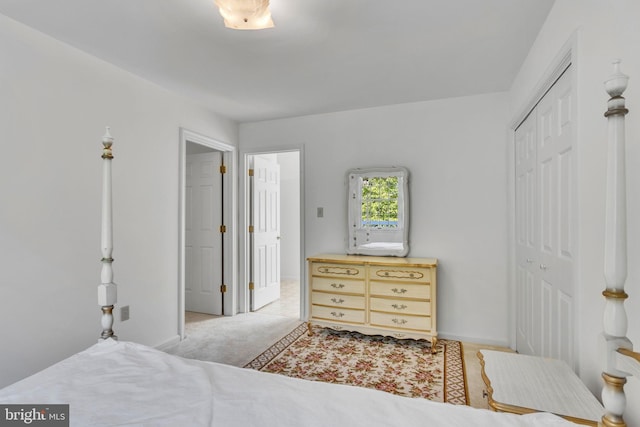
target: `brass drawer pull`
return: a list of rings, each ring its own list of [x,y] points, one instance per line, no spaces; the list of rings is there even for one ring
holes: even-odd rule
[[[331,298],[331,301],[337,304],[341,304],[345,302],[346,301],[341,298],[339,299],[335,298]]]
[[[393,320],[392,318],[393,323],[400,325],[403,325],[407,323],[407,320],[403,319],[398,319],[394,318]]]
[[[331,286],[332,287],[337,289],[341,289],[345,287],[345,285],[341,283],[337,284],[336,283],[332,283]]]
[[[339,275],[356,276],[361,272],[356,268],[348,268],[337,266],[318,266],[318,272],[324,274]]]
[[[392,307],[396,309],[397,310],[403,310],[407,308],[409,307],[403,304],[401,305],[396,304],[392,304]]]
[[[391,289],[391,291],[397,294],[403,294],[407,292],[407,289],[400,289],[395,288]]]
[[[421,279],[425,277],[425,273],[420,271],[395,270],[378,270],[375,272],[376,276],[388,279],[389,278],[405,279],[412,280],[417,280]]]
[[[341,318],[346,314],[341,312],[336,313],[335,311],[330,313],[332,314],[331,315],[338,318]]]

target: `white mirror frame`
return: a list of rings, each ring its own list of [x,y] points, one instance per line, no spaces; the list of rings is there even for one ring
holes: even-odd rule
[[[409,232],[409,172],[407,168],[401,167],[387,167],[382,168],[350,169],[347,173],[348,199],[348,235],[347,254],[382,256],[390,256],[405,257],[409,252],[409,244],[408,240]],[[374,230],[361,227],[362,214],[361,209],[361,188],[362,178],[370,177],[398,177],[398,227],[392,230],[384,229]]]

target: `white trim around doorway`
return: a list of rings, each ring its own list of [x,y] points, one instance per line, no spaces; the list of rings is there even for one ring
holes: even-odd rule
[[[180,128],[179,147],[179,208],[178,289],[178,333],[181,340],[185,338],[185,221],[185,192],[186,144],[189,142],[205,146],[222,153],[226,170],[224,182],[224,203],[223,222],[226,227],[223,239],[225,281],[227,286],[227,291],[224,296],[225,315],[234,315],[237,311],[237,297],[238,293],[237,278],[238,265],[236,256],[238,247],[237,218],[237,152],[236,147],[184,128]]]

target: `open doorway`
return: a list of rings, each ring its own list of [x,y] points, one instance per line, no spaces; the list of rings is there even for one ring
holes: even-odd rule
[[[248,225],[246,239],[246,275],[248,284],[245,297],[248,311],[298,318],[304,314],[301,310],[305,298],[303,294],[302,239],[302,203],[300,150],[253,153],[245,154],[246,178],[245,216]]]
[[[236,180],[232,178],[235,171],[236,154],[235,147],[182,128],[180,134],[179,239],[178,332],[182,340],[185,336],[185,311],[196,312],[212,315],[233,315],[237,312],[236,299],[237,280],[236,276],[237,260],[235,256],[237,246],[236,227]]]

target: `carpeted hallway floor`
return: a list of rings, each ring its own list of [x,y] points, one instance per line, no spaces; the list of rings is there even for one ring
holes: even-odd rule
[[[218,317],[205,314],[186,312],[186,339],[174,346],[165,350],[169,353],[193,359],[213,361],[242,367],[296,327],[302,322],[295,318],[263,313],[246,313],[233,316]],[[483,397],[484,385],[481,376],[481,369],[479,361],[476,355],[479,349],[488,349],[510,351],[509,349],[463,342],[465,366],[468,386],[470,405],[479,408],[487,408],[487,400]]]

